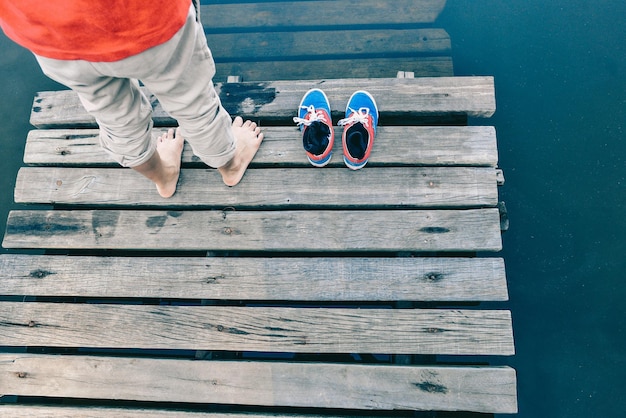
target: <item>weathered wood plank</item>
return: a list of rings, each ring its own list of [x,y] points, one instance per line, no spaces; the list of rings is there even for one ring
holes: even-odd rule
[[[337,211],[330,210],[308,211],[136,211],[80,210],[68,211],[14,211],[10,212],[3,244],[5,248],[127,249],[188,250],[334,251],[448,251],[452,252],[499,251],[502,247],[498,208],[457,210]]]
[[[488,126],[380,126],[377,131],[374,151],[368,162],[368,168],[381,165],[452,166],[486,166],[495,167],[498,162],[497,142],[495,128]],[[33,165],[72,165],[117,166],[101,148],[98,141],[98,130],[90,129],[56,129],[52,130],[33,130],[29,132],[24,155],[24,162]],[[252,167],[267,166],[290,166],[311,167],[303,151],[299,132],[293,127],[270,127],[262,127],[265,138],[252,163]],[[342,158],[341,141],[337,140],[334,148],[335,158],[329,163],[329,167],[345,167]],[[186,144],[182,157],[183,165],[200,161],[193,154],[190,147]],[[335,127],[336,138],[341,138],[342,129]],[[155,129],[155,136],[161,134],[165,129]]]
[[[311,88],[322,87],[329,98],[334,119],[342,117],[347,101],[353,92],[360,89],[368,90],[375,98],[382,118],[404,118],[407,123],[412,118],[426,116],[466,115],[478,117],[490,117],[495,111],[495,93],[493,76],[477,76],[475,77],[437,77],[406,79],[391,78],[387,79],[346,79],[300,80],[218,84],[216,88],[225,107],[231,114],[236,114],[262,121],[290,121],[304,93]],[[56,126],[87,127],[95,126],[95,121],[82,107],[75,93],[67,91],[39,92],[35,98],[30,123],[41,128]],[[157,124],[171,126],[174,122],[161,108],[156,97],[151,95],[150,100],[154,109],[153,118]]]
[[[354,57],[350,59],[333,58],[332,60],[316,61],[299,60],[279,61],[217,62],[214,81],[223,82],[231,75],[241,76],[243,81],[290,80],[299,80],[327,78],[333,79],[342,78],[385,78],[394,77],[399,69],[413,72],[416,77],[454,77],[452,58],[448,56],[414,56],[412,57],[386,57],[380,58],[366,57]]]
[[[297,258],[109,257],[58,256],[2,254],[0,258],[0,295],[121,298],[173,298],[186,299],[296,301],[504,301],[508,299],[504,262],[501,258]]]
[[[85,357],[8,354],[0,354],[0,373],[3,378],[3,393],[32,396],[138,400],[143,401],[208,403],[358,409],[409,410],[458,410],[482,412],[513,413],[517,411],[515,371],[507,367],[459,367],[429,366],[421,367],[265,362],[200,361]]]
[[[251,351],[262,352],[333,353],[430,354],[471,355],[514,355],[514,347],[510,312],[499,310],[389,309],[304,308],[205,306],[171,306],[3,302],[0,314],[0,339],[5,346],[85,347],[100,348]]]
[[[206,32],[219,31],[241,31],[242,29],[288,27],[293,31],[299,27],[309,27],[323,24],[325,28],[335,26],[383,25],[409,23],[433,23],[445,6],[446,0],[395,0],[391,2],[382,2],[378,0],[345,0],[340,3],[332,0],[321,1],[275,2],[249,3],[245,5],[246,14],[241,13],[242,4],[216,4],[202,5],[200,14],[202,23]]]
[[[392,57],[426,54],[450,55],[451,46],[450,37],[445,30],[432,28],[418,29],[403,29],[331,31],[291,32],[270,32],[266,30],[253,33],[240,33],[228,34],[220,33],[207,35],[207,42],[216,61],[221,62],[240,62],[244,61],[305,59],[310,60],[331,60],[336,57],[344,59],[354,57],[380,57],[384,55]]]
[[[150,409],[146,407],[133,409],[116,407],[72,406],[61,405],[53,406],[44,406],[28,404],[0,404],[0,416],[14,418],[142,418],[266,418],[270,417],[279,418],[302,418],[302,414],[292,413],[225,413],[215,412],[185,411],[178,409]],[[362,418],[362,414],[356,415],[314,415],[307,413],[305,418]],[[398,418],[391,413],[387,415],[376,414],[376,417]]]
[[[438,167],[412,167],[394,168],[380,167],[375,169],[355,171],[337,168],[318,170],[299,168],[250,169],[236,188],[226,186],[216,169],[182,169],[176,194],[171,199],[163,199],[155,191],[153,183],[133,170],[125,169],[94,168],[25,167],[20,169],[15,186],[15,202],[20,203],[49,203],[78,205],[167,207],[172,208],[253,208],[257,209],[280,208],[466,208],[495,207],[498,202],[496,171],[492,168]]]

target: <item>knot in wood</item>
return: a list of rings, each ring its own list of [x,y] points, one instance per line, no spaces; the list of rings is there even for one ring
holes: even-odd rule
[[[445,386],[435,383],[429,382],[421,382],[417,383],[414,383],[414,386],[421,390],[425,392],[432,393],[438,393],[445,394],[449,391],[448,390]]]
[[[30,272],[29,277],[34,278],[41,279],[46,277],[54,273],[47,271],[39,269]]]
[[[444,331],[443,329],[431,327],[432,328],[426,328],[425,331],[429,333],[443,333]]]
[[[225,227],[227,228],[224,228],[223,233],[227,235],[231,235],[233,233],[233,229],[229,227]]]
[[[444,276],[442,273],[433,272],[429,272],[429,273],[424,274],[423,278],[427,281],[436,282],[443,280]]]
[[[28,322],[28,327],[35,327],[37,325],[35,321],[32,320]]]
[[[61,186],[63,184],[62,180],[57,180],[56,183],[57,186]]]
[[[25,378],[27,377],[27,373],[25,372],[21,371],[19,372],[15,372],[15,376],[19,378]]]
[[[223,279],[226,277],[223,275],[216,275],[218,276],[214,276],[206,277],[205,280],[206,283],[211,284],[218,283],[218,281]]]

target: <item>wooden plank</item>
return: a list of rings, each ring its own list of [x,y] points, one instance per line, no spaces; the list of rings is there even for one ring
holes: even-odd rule
[[[438,166],[486,166],[495,167],[498,162],[496,131],[490,126],[380,126],[377,131],[374,151],[368,162],[368,168],[384,165],[404,166],[409,165],[421,166],[425,165]],[[98,141],[98,130],[90,129],[55,129],[29,131],[24,156],[24,162],[33,165],[69,165],[118,166],[101,148]],[[262,126],[265,138],[252,163],[252,167],[269,166],[290,166],[311,167],[303,151],[299,133],[294,127],[282,127]],[[334,148],[335,158],[329,163],[329,167],[345,167],[341,158],[342,150],[340,141],[342,129],[335,127],[336,143]],[[188,165],[199,161],[193,154],[190,147],[186,143],[182,158],[183,165]],[[154,129],[155,135],[160,135],[166,129]]]
[[[70,406],[64,405],[46,406],[27,404],[0,404],[0,416],[14,418],[65,418],[69,417],[76,418],[266,418],[270,417],[287,418],[303,417],[303,414],[291,413],[235,413],[203,412],[190,410],[186,411],[178,409],[149,409],[145,407],[141,408],[97,407],[85,405],[81,406]],[[356,415],[314,415],[307,413],[305,418],[362,418],[362,414]],[[385,417],[392,418],[398,416],[392,413],[383,415],[377,413],[375,417]]]
[[[190,299],[292,301],[503,301],[508,300],[504,261],[500,258],[301,258],[109,257],[55,256],[8,254],[0,254],[0,295],[121,298],[169,298]]]
[[[229,112],[262,121],[286,121],[290,123],[304,93],[314,87],[323,88],[329,99],[334,119],[342,117],[348,99],[354,91],[362,89],[369,91],[376,99],[383,122],[385,118],[398,118],[408,122],[413,118],[451,115],[467,115],[477,117],[490,117],[495,111],[495,93],[493,76],[474,76],[470,77],[437,77],[406,79],[391,78],[387,79],[335,79],[313,80],[288,80],[268,82],[229,83],[216,85],[222,103]],[[82,107],[75,93],[68,91],[41,92],[36,95],[31,116],[31,124],[40,128],[70,126],[74,128],[95,126],[95,121]],[[175,122],[162,110],[155,96],[149,95],[154,110],[153,118],[157,124],[170,126]]]
[[[84,347],[97,348],[252,351],[259,352],[322,353],[347,353],[485,355],[514,355],[514,347],[510,312],[501,310],[390,309],[303,308],[218,306],[172,306],[3,302],[0,317],[0,334],[3,345],[12,346]]]
[[[215,34],[207,34],[207,41],[216,62],[236,62],[266,60],[281,60],[288,61],[295,58],[310,60],[331,60],[336,57],[347,58],[362,56],[371,58],[386,55],[390,57],[411,56],[415,57],[422,54],[441,55],[449,55],[451,48],[450,38],[446,30],[433,28],[415,29],[403,29],[336,31],[287,32],[269,32],[265,30],[253,33]]]
[[[232,404],[383,410],[457,410],[481,412],[513,413],[517,411],[515,371],[508,367],[390,366],[267,362],[197,361],[131,358],[0,354],[0,374],[4,383],[2,392],[15,395],[176,402]]]
[[[299,80],[328,78],[332,79],[341,78],[384,78],[393,77],[399,68],[409,70],[419,77],[450,77],[454,76],[452,56],[411,56],[409,57],[385,57],[381,58],[365,57],[353,57],[349,59],[334,58],[330,60],[289,60],[230,62],[217,62],[214,80],[219,82],[226,81],[228,76],[234,74],[241,76],[244,81],[291,80]]]
[[[304,251],[446,251],[455,252],[500,251],[502,246],[500,231],[499,212],[497,208],[458,210],[339,211],[327,210],[305,211],[129,211],[102,210],[46,211],[10,211],[3,245],[6,248],[125,249],[181,250]]]
[[[39,203],[104,206],[108,207],[131,206],[182,208],[289,208],[464,208],[495,207],[498,202],[496,171],[492,168],[438,167],[405,167],[399,168],[383,167],[358,171],[336,168],[317,170],[305,168],[277,168],[248,170],[242,182],[235,188],[225,186],[217,169],[182,169],[176,194],[171,199],[163,199],[155,191],[153,183],[135,171],[127,169],[93,168],[25,167],[20,169],[15,188],[15,203]]]
[[[299,27],[309,27],[322,24],[326,27],[339,26],[383,25],[409,23],[433,23],[445,6],[446,0],[395,0],[391,2],[382,2],[378,0],[345,0],[340,3],[332,0],[313,1],[245,3],[246,14],[241,13],[242,4],[216,4],[202,5],[200,14],[202,23],[206,32],[217,31],[239,31],[251,28],[289,28],[294,31]]]

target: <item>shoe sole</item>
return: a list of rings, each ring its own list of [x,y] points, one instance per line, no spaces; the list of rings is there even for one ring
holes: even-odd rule
[[[327,165],[331,160],[332,156],[332,152],[331,152],[326,159],[321,162],[312,160],[311,158],[307,156],[307,158],[311,165],[312,165],[316,167],[323,167]]]
[[[368,160],[366,160],[363,162],[358,164],[354,164],[348,161],[346,157],[344,156],[343,155],[343,159],[346,166],[350,169],[355,171],[360,169],[364,167],[367,164]]]

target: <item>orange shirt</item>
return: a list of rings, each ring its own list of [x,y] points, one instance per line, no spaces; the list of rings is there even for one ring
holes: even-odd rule
[[[192,0],[0,0],[0,24],[2,29],[9,38],[40,56],[61,60],[116,61],[137,54],[167,41],[184,25]]]

